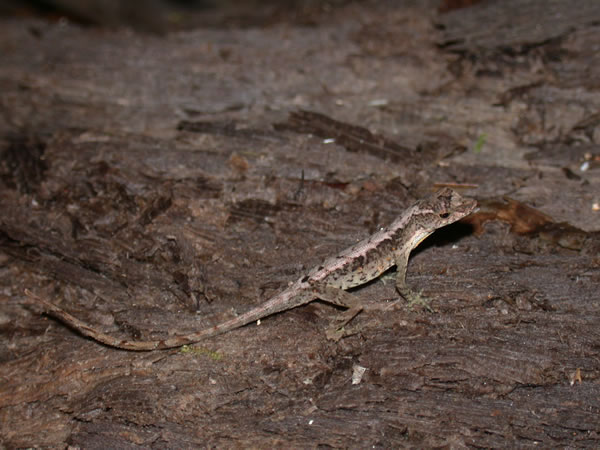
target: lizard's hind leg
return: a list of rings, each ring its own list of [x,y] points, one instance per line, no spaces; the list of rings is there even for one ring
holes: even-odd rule
[[[321,284],[313,283],[312,290],[315,296],[320,299],[329,303],[349,308],[341,314],[340,314],[335,323],[328,328],[326,334],[329,339],[338,340],[342,335],[341,329],[346,325],[358,314],[362,311],[363,305],[357,297],[339,288]]]

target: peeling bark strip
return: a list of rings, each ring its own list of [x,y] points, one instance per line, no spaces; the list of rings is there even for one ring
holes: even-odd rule
[[[275,125],[277,129],[287,129],[303,133],[310,133],[323,138],[335,139],[336,143],[344,147],[351,152],[365,152],[383,159],[388,159],[394,162],[408,161],[413,157],[415,152],[411,149],[403,146],[392,140],[373,133],[366,128],[338,121],[319,113],[308,111],[300,111],[291,113],[287,122]]]
[[[306,304],[317,298],[347,308],[345,324],[362,310],[362,306],[355,297],[344,291],[364,284],[376,278],[393,266],[397,266],[396,290],[409,302],[423,301],[423,297],[406,286],[406,273],[409,255],[423,240],[436,230],[469,215],[477,205],[475,200],[462,197],[450,188],[443,188],[433,195],[417,202],[400,215],[392,224],[317,266],[301,277],[287,289],[252,310],[219,325],[186,335],[173,337],[164,340],[146,341],[121,340],[104,333],[78,319],[50,302],[25,289],[28,299],[43,306],[46,312],[80,333],[108,346],[125,350],[142,351],[169,349],[191,344],[232,330],[268,316]],[[339,324],[332,332],[340,328]]]

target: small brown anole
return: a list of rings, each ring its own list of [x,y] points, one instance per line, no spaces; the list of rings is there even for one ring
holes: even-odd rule
[[[218,325],[185,335],[152,341],[123,340],[104,333],[85,323],[48,301],[26,290],[26,294],[31,301],[42,305],[47,313],[80,333],[108,346],[131,351],[146,351],[173,348],[191,344],[227,332],[276,313],[294,308],[317,299],[348,308],[345,316],[353,318],[362,308],[356,297],[345,291],[374,279],[393,266],[397,265],[396,288],[401,296],[410,301],[421,298],[406,285],[406,274],[409,255],[422,241],[437,229],[454,222],[470,214],[477,205],[475,200],[462,197],[450,188],[443,188],[434,194],[417,202],[410,207],[391,224],[315,267],[283,291],[260,305],[243,314]]]

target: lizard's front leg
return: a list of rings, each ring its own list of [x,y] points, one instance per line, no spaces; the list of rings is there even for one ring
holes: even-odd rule
[[[408,264],[409,253],[395,254],[395,262],[397,270],[396,283],[396,288],[398,292],[411,306],[415,304],[420,304],[429,310],[429,306],[427,305],[428,299],[419,293],[412,290],[406,283],[406,276]]]
[[[329,339],[338,340],[341,336],[340,329],[353,319],[357,314],[361,312],[363,308],[362,304],[358,298],[342,289],[318,282],[311,282],[311,289],[315,296],[323,301],[348,308],[349,309],[340,315],[338,322],[328,328],[326,334]]]

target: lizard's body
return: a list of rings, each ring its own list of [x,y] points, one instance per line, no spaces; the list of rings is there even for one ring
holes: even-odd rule
[[[227,332],[276,313],[306,304],[318,298],[331,303],[350,308],[349,312],[352,318],[361,308],[355,297],[345,291],[374,279],[393,266],[397,266],[396,288],[403,297],[410,300],[416,297],[405,282],[408,259],[411,251],[424,239],[437,229],[454,222],[470,214],[476,208],[476,201],[464,198],[449,188],[444,188],[427,198],[419,201],[409,208],[390,225],[333,257],[327,259],[292,284],[285,290],[253,309],[224,323],[196,332],[163,340],[147,341],[122,340],[103,333],[86,324],[55,305],[26,290],[26,294],[34,301],[43,305],[48,313],[82,334],[109,346],[127,350],[144,351],[179,347]]]

